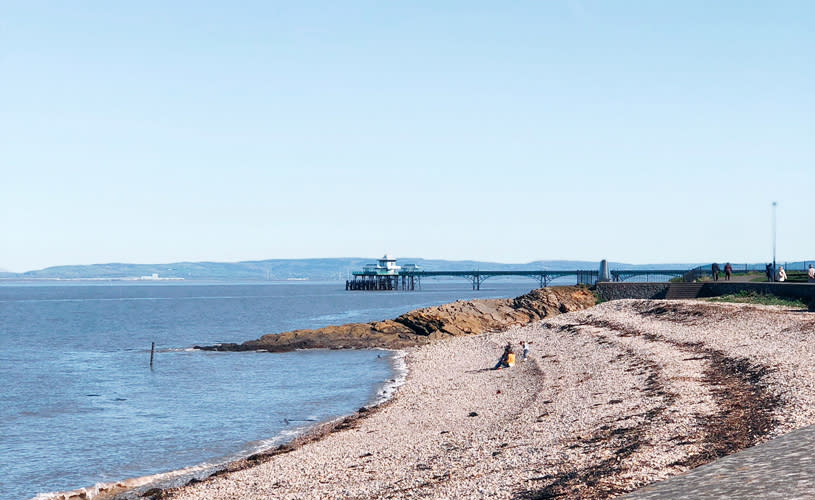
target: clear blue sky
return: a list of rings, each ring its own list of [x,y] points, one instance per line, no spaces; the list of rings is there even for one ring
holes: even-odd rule
[[[777,201],[777,252],[779,261],[815,258],[815,1],[571,1],[485,2],[469,0],[392,2],[14,1],[0,3],[0,227],[0,268],[19,272],[53,265],[116,262],[232,261],[274,258],[405,256],[518,263],[541,259],[613,260],[634,263],[730,261],[765,262],[772,259],[772,201]]]

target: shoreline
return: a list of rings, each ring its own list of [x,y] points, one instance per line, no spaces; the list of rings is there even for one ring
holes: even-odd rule
[[[815,422],[815,368],[810,367],[815,351],[808,338],[815,328],[815,318],[782,307],[679,301],[623,300],[500,332],[460,337],[409,349],[407,359],[410,369],[406,383],[389,403],[249,468],[228,472],[180,488],[156,492],[154,497],[180,500],[276,498],[404,498],[422,496],[437,498],[612,498]],[[533,340],[532,360],[501,371],[490,370],[504,343],[525,340]]]
[[[30,500],[133,500],[147,498],[157,494],[198,482],[227,473],[253,467],[278,455],[292,451],[304,445],[321,439],[327,435],[345,429],[356,421],[367,417],[390,403],[398,390],[405,382],[408,372],[405,360],[405,352],[401,350],[374,348],[373,350],[387,351],[391,359],[393,377],[375,386],[374,395],[368,404],[348,414],[340,415],[329,420],[306,425],[288,433],[269,438],[280,443],[249,452],[238,452],[236,456],[212,463],[206,462],[175,470],[103,483],[68,491],[38,493]]]
[[[298,330],[265,336],[255,341],[249,341],[233,349],[207,348],[202,350],[270,351],[277,352],[306,348],[313,349],[379,349],[390,352],[394,378],[378,386],[377,394],[362,413],[358,412],[306,427],[289,439],[283,438],[283,443],[239,458],[193,465],[182,469],[97,484],[75,490],[41,493],[31,500],[128,500],[138,498],[147,491],[163,491],[175,488],[189,481],[199,481],[203,478],[254,465],[258,459],[290,451],[289,443],[302,444],[300,439],[314,432],[320,436],[334,431],[334,423],[365,416],[391,401],[408,376],[405,348],[437,342],[447,338],[512,327],[565,311],[586,308],[594,303],[594,297],[583,287],[553,287],[546,289],[538,289],[519,297],[504,299],[477,299],[450,303],[411,311],[394,320],[379,321],[364,325],[352,324],[313,330]],[[320,430],[324,424],[333,429],[329,431]],[[283,338],[287,346],[276,345]],[[319,338],[318,342],[302,340]],[[361,326],[364,333],[358,335]]]

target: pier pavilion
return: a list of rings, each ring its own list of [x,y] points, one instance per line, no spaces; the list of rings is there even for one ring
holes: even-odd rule
[[[407,264],[403,266],[396,265],[396,260],[386,254],[375,264],[365,265],[362,271],[353,271],[353,279],[346,281],[346,290],[415,290],[418,278],[419,267],[414,264]]]

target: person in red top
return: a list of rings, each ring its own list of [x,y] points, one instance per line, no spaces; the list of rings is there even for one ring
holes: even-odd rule
[[[725,278],[726,280],[730,280],[732,275],[732,267],[730,263],[729,262],[725,264],[724,270],[725,274]]]

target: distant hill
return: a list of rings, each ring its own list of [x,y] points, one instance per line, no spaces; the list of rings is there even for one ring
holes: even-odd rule
[[[230,262],[181,262],[165,264],[139,264],[117,263],[52,267],[23,273],[5,273],[5,278],[68,279],[116,279],[137,278],[156,274],[161,278],[181,278],[189,280],[284,280],[294,278],[304,278],[312,280],[336,280],[343,281],[349,277],[353,271],[361,270],[364,265],[376,262],[376,258],[322,258],[318,259],[273,259],[257,261]],[[456,271],[479,270],[573,270],[577,269],[594,270],[599,269],[599,261],[544,260],[520,264],[509,264],[469,260],[459,261],[413,258],[398,258],[397,264],[414,263],[424,270],[451,270]],[[609,262],[610,269],[681,269],[694,267],[699,264],[659,264],[637,265]]]

